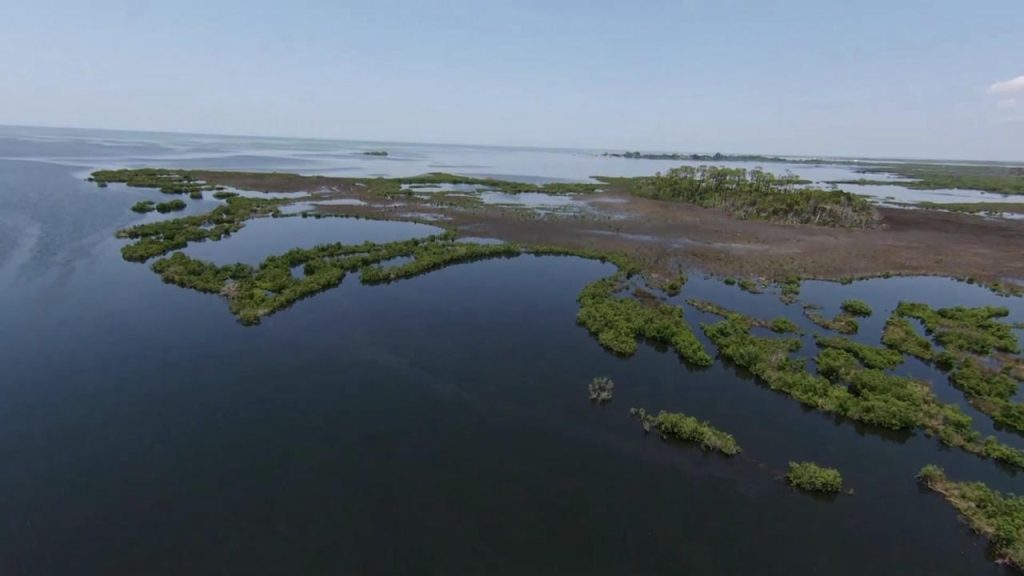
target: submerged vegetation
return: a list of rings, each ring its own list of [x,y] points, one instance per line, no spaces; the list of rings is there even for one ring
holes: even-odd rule
[[[592,380],[588,386],[589,398],[592,402],[599,404],[603,404],[612,400],[614,389],[614,383],[610,378],[604,377],[597,377]]]
[[[799,187],[800,180],[794,176],[778,176],[760,169],[751,170],[709,166],[682,166],[651,177],[604,179],[608,182],[622,184],[634,195],[662,200],[672,200],[685,202],[708,208],[720,208],[741,219],[760,219],[783,223],[855,228],[871,228],[877,224],[878,215],[868,199],[842,191]]]
[[[1011,565],[1019,569],[1024,569],[1024,497],[1011,494],[1005,495],[979,482],[956,482],[948,479],[942,469],[933,465],[927,465],[918,474],[918,481],[926,487],[942,495],[971,527],[975,531],[989,540],[993,554],[997,561]]]
[[[645,432],[649,432],[652,428],[657,430],[663,439],[696,443],[705,451],[717,451],[728,456],[739,454],[742,450],[733,436],[712,426],[707,422],[702,422],[692,417],[682,413],[670,413],[662,410],[655,416],[651,416],[642,408],[630,408],[630,414],[640,420]]]
[[[580,306],[576,321],[596,337],[602,346],[618,354],[628,356],[636,352],[638,338],[643,338],[673,347],[681,358],[692,365],[702,367],[711,365],[712,360],[684,320],[682,307],[652,301],[643,301],[630,297],[619,297],[616,293],[622,286],[625,275],[621,273],[596,281],[585,287],[578,298]]]
[[[806,491],[836,494],[842,491],[843,483],[841,473],[835,468],[822,467],[812,462],[790,462],[786,479],[791,486]]]

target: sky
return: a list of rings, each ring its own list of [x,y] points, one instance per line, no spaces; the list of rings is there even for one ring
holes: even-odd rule
[[[1024,0],[799,0],[715,1],[493,0],[233,1],[0,0],[0,124],[394,141],[664,151],[976,159],[1024,161]]]

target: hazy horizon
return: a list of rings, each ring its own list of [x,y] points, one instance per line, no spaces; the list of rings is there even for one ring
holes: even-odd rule
[[[781,7],[742,1],[723,4],[654,2],[637,6],[608,2],[503,2],[481,5],[458,0],[431,5],[397,1],[362,4],[314,2],[295,9],[259,2],[202,3],[191,0],[164,6],[142,6],[118,0],[106,0],[86,6],[54,0],[11,6],[0,25],[0,72],[9,84],[0,94],[0,125],[244,136],[552,148],[1024,162],[1024,34],[1024,6],[1010,0],[967,6],[957,2],[908,2],[898,6],[873,0],[854,6],[826,6],[804,0]]]

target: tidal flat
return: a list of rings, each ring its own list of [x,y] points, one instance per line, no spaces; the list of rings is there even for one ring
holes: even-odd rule
[[[942,499],[921,490],[913,478],[925,463],[943,467],[951,479],[976,481],[1003,495],[1019,491],[1024,439],[995,404],[1017,405],[1024,300],[990,288],[1019,282],[1016,263],[965,252],[963,271],[952,262],[890,270],[838,254],[828,270],[799,260],[819,243],[917,242],[923,232],[898,227],[904,213],[876,206],[878,221],[867,228],[786,223],[729,213],[745,203],[707,208],[683,201],[642,196],[601,181],[537,192],[526,168],[479,170],[473,179],[505,181],[503,193],[549,194],[569,200],[566,212],[455,201],[442,190],[411,194],[375,177],[238,173],[205,172],[189,181],[206,192],[203,199],[110,181],[101,189],[64,165],[0,160],[0,185],[19,194],[0,200],[25,219],[0,219],[25,238],[0,265],[10,304],[0,312],[5,403],[0,406],[0,445],[11,473],[1,476],[0,563],[12,573],[213,572],[224,565],[249,573],[525,572],[540,569],[590,573],[1007,574],[1010,570]],[[924,218],[963,218],[998,256],[1009,221],[922,211]],[[802,313],[809,304],[827,320],[847,314],[859,325],[854,335],[819,326]],[[805,464],[793,477],[811,489],[842,488],[856,494],[813,499],[789,487],[790,463]],[[181,198],[183,213],[134,213],[134,203]],[[601,404],[583,392],[596,378],[615,383],[613,400]],[[646,435],[628,408],[644,407],[662,441]],[[401,174],[406,149],[389,145],[386,163]],[[998,386],[976,386],[971,369]],[[307,203],[305,217],[286,208]]]

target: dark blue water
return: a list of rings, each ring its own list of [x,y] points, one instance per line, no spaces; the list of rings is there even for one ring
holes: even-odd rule
[[[912,477],[927,462],[945,466],[950,477],[975,480],[1020,493],[1022,480],[989,461],[946,449],[923,435],[893,435],[807,410],[719,361],[707,370],[687,370],[673,353],[642,345],[634,358],[620,359],[604,351],[575,321],[577,293],[585,284],[612,272],[611,265],[565,257],[523,257],[461,265],[395,284],[366,287],[352,274],[339,288],[300,302],[253,328],[238,325],[221,299],[166,285],[144,265],[121,261],[114,230],[149,218],[128,211],[137,198],[114,187],[100,189],[81,181],[82,167],[58,159],[91,151],[93,143],[47,141],[30,150],[50,160],[0,160],[0,367],[0,574],[708,574],[862,575],[1007,574],[986,558],[984,541],[974,536],[938,496],[919,491]],[[978,288],[941,279],[892,279],[850,284],[808,283],[800,296],[834,314],[843,298],[860,297],[876,308],[857,338],[877,344],[883,320],[901,298],[938,305],[998,303],[1012,308],[1014,321],[1024,320],[1022,301],[996,297]],[[736,435],[745,453],[730,460],[645,436],[627,413],[629,406],[685,411]],[[697,296],[767,319],[784,313],[810,330],[797,305],[785,306],[772,294],[755,296],[693,274],[678,301]],[[789,460],[814,460],[839,467],[855,495],[823,500],[792,491],[780,479]],[[586,383],[601,374],[616,380],[615,399],[601,408],[587,402]],[[96,148],[126,165],[154,152],[158,143]],[[280,250],[309,240],[297,226],[325,221],[293,218]],[[943,398],[964,402],[937,372],[932,383]],[[717,319],[687,308],[690,325]],[[201,245],[224,251],[245,232],[227,242]],[[972,413],[979,430],[991,425],[984,415]],[[1024,447],[1018,436],[997,431],[1005,441]],[[0,137],[0,150],[20,147]],[[804,353],[816,351],[808,335]]]

